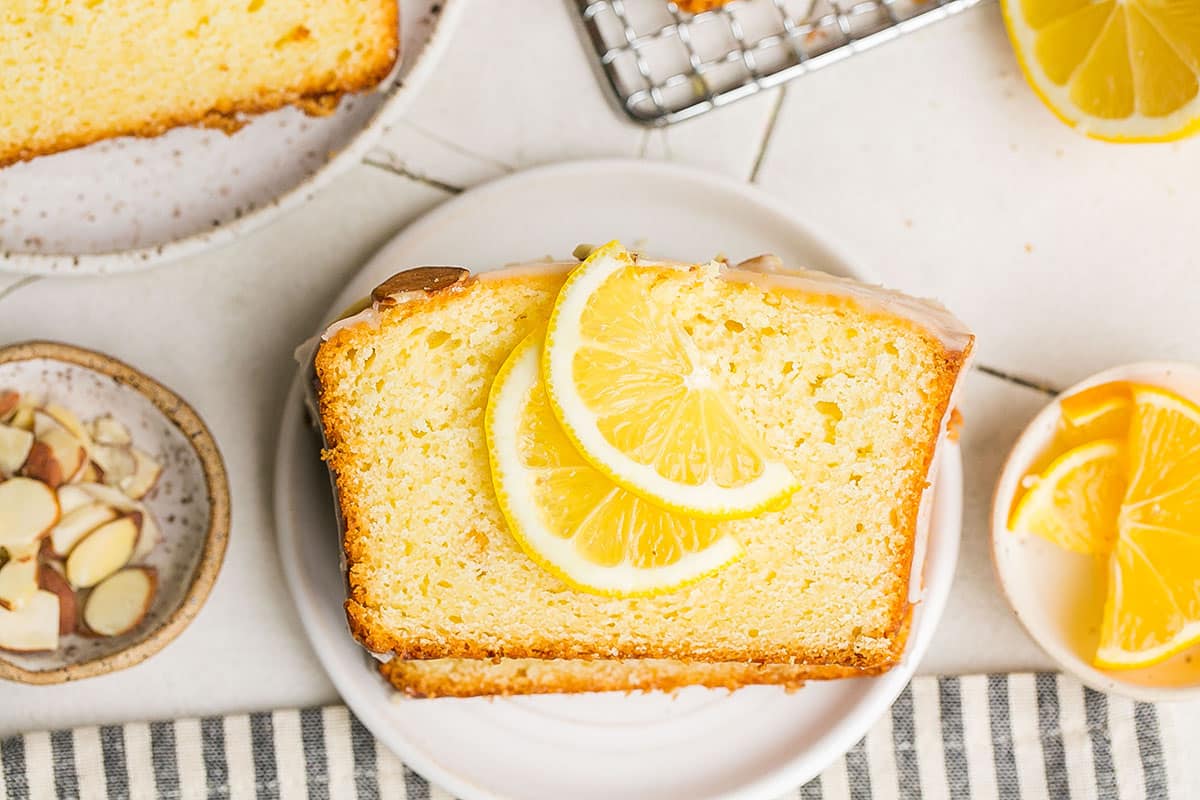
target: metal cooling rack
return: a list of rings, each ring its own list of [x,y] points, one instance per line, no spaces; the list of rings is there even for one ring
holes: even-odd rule
[[[981,0],[732,0],[722,7],[692,15],[681,11],[670,0],[576,0],[585,28],[621,108],[634,120],[645,125],[662,126],[695,117],[839,60],[977,4]]]

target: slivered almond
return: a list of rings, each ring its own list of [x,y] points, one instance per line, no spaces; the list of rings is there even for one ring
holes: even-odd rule
[[[50,545],[52,554],[59,558],[66,558],[79,541],[100,526],[113,520],[118,516],[118,511],[110,506],[97,502],[91,502],[64,514],[50,532]]]
[[[90,425],[90,431],[93,441],[97,444],[124,446],[131,445],[132,439],[129,429],[124,425],[110,416],[95,418]]]
[[[112,486],[120,486],[122,482],[132,477],[136,470],[137,464],[130,447],[98,444],[93,447],[91,456],[92,460],[101,471],[103,483]]]
[[[16,477],[0,483],[0,548],[21,547],[30,545],[47,533],[59,519],[59,507],[57,497],[53,489],[41,481],[26,477]]]
[[[61,512],[63,516],[82,506],[90,504],[96,500],[84,487],[78,484],[66,484],[56,489]]]
[[[83,620],[89,631],[102,636],[118,636],[133,630],[144,618],[151,605],[156,590],[157,578],[155,571],[149,568],[131,568],[119,571],[96,586],[87,597],[83,613]]]
[[[62,426],[39,433],[21,471],[25,475],[43,481],[53,488],[70,481],[83,467],[86,457],[86,452],[82,444]]]
[[[0,649],[18,652],[34,652],[54,650],[58,647],[60,623],[60,605],[58,596],[50,592],[37,590],[19,611],[0,610]]]
[[[10,477],[16,474],[27,460],[35,439],[31,432],[9,425],[0,425],[0,477]]]
[[[41,410],[56,421],[60,426],[74,437],[84,447],[85,451],[90,450],[92,443],[91,436],[79,418],[70,410],[60,405],[54,404],[48,404]]]
[[[19,611],[38,590],[37,577],[38,564],[36,558],[28,557],[23,559],[12,558],[0,568],[0,607],[10,611]]]
[[[7,421],[9,425],[32,432],[34,429],[34,419],[35,407],[26,403],[20,403],[12,413]]]
[[[44,562],[39,568],[38,577],[38,584],[41,590],[49,592],[57,596],[60,604],[59,623],[59,635],[66,635],[75,631],[78,623],[78,603],[76,594],[60,570],[55,566]]]
[[[66,575],[71,584],[78,588],[88,588],[96,585],[128,563],[134,550],[141,522],[141,514],[135,512],[102,525],[83,538],[72,550],[66,562]]]
[[[144,512],[142,516],[141,526],[137,543],[130,561],[134,563],[140,562],[147,558],[163,538],[161,531],[152,513]]]
[[[0,393],[0,421],[7,421],[7,418],[14,412],[20,403],[20,395],[17,391],[7,390]]]
[[[136,500],[140,500],[151,491],[157,482],[162,472],[162,466],[150,455],[136,448],[130,448],[135,464],[134,474],[119,483],[119,488],[132,498]]]

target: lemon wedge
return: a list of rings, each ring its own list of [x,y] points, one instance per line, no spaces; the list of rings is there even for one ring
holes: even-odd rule
[[[1117,538],[1117,518],[1126,487],[1126,455],[1124,442],[1114,439],[1102,439],[1078,446],[1058,457],[1047,467],[1017,504],[1010,519],[1010,529],[1016,532],[1036,535],[1074,552],[1107,556]]]
[[[657,269],[643,269],[619,243],[612,242],[594,251],[570,276],[558,295],[548,326],[543,367],[549,401],[566,434],[588,462],[616,484],[667,509],[686,515],[725,519],[750,516],[780,503],[798,488],[788,467],[771,452],[751,424],[740,416],[687,332],[671,318],[670,309],[656,303],[650,288]]]
[[[716,521],[690,518],[655,506],[618,486],[584,460],[562,431],[548,401],[541,373],[543,332],[531,334],[510,355],[494,380],[485,415],[485,426],[494,487],[509,528],[524,551],[537,563],[576,590],[618,597],[661,594],[694,582],[741,557],[742,546]]]
[[[1118,520],[1119,535],[1109,568],[1110,577],[1096,664],[1109,669],[1128,669],[1153,665],[1200,641],[1200,407],[1162,388],[1135,385],[1132,390],[1134,405],[1129,434],[1130,480]]]

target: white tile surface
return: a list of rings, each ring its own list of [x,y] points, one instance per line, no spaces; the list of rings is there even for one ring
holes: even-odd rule
[[[224,450],[233,490],[233,533],[225,570],[199,619],[177,642],[143,666],[113,676],[46,690],[5,685],[0,736],[22,729],[319,703],[335,699],[292,613],[275,559],[269,489],[279,410],[292,371],[291,348],[313,330],[331,298],[369,254],[401,226],[449,195],[515,169],[558,160],[617,155],[672,159],[747,179],[762,158],[756,181],[804,220],[897,288],[941,297],[978,330],[981,362],[1059,386],[1117,362],[1155,357],[1200,359],[1200,337],[1195,336],[1197,209],[1200,205],[1200,142],[1155,147],[1113,147],[1086,141],[1062,127],[1025,88],[1009,51],[996,6],[988,5],[791,83],[764,153],[762,147],[780,95],[774,91],[664,132],[641,129],[614,112],[581,45],[567,2],[474,3],[438,69],[411,108],[370,157],[373,166],[358,167],[305,207],[235,244],[158,271],[118,278],[28,282],[0,276],[0,342],[45,337],[75,342],[123,357],[181,392],[208,421]],[[947,612],[922,672],[1044,668],[1050,664],[1020,628],[998,594],[988,555],[987,509],[1000,464],[1021,427],[1046,399],[1039,392],[978,373],[970,378],[963,411],[966,506],[960,567]]]

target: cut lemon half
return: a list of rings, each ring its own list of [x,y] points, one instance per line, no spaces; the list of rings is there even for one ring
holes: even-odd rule
[[[569,277],[558,296],[549,321],[543,368],[550,402],[568,437],[588,460],[615,483],[666,508],[689,515],[724,519],[749,516],[781,502],[798,488],[789,468],[771,452],[754,428],[738,414],[687,332],[650,295],[651,272],[640,267],[619,243],[612,242],[594,251]]]
[[[1200,4],[1191,0],[1002,0],[1003,13],[1020,66],[1037,95],[1065,122],[1091,137],[1113,141],[1160,141],[1176,139],[1194,133],[1200,124]]]
[[[1074,552],[1104,556],[1110,552],[1117,537],[1117,519],[1126,487],[1126,448],[1119,439],[1103,439],[1076,447],[1054,460],[1038,478],[1036,483],[1019,501],[1010,520],[1010,529],[1016,532],[1036,535]]]
[[[1153,665],[1200,641],[1200,407],[1162,388],[1135,385],[1132,389],[1134,405],[1129,434],[1130,474],[1128,489],[1119,516],[1119,536],[1110,565],[1110,578],[1096,663],[1104,668],[1125,669]]]
[[[619,487],[587,463],[563,433],[547,399],[540,368],[544,334],[535,331],[516,348],[500,370],[491,390],[484,421],[494,486],[506,521],[522,549],[537,563],[577,590],[613,596],[658,595],[688,585],[741,557],[742,546],[717,521],[689,518],[656,506]]]

